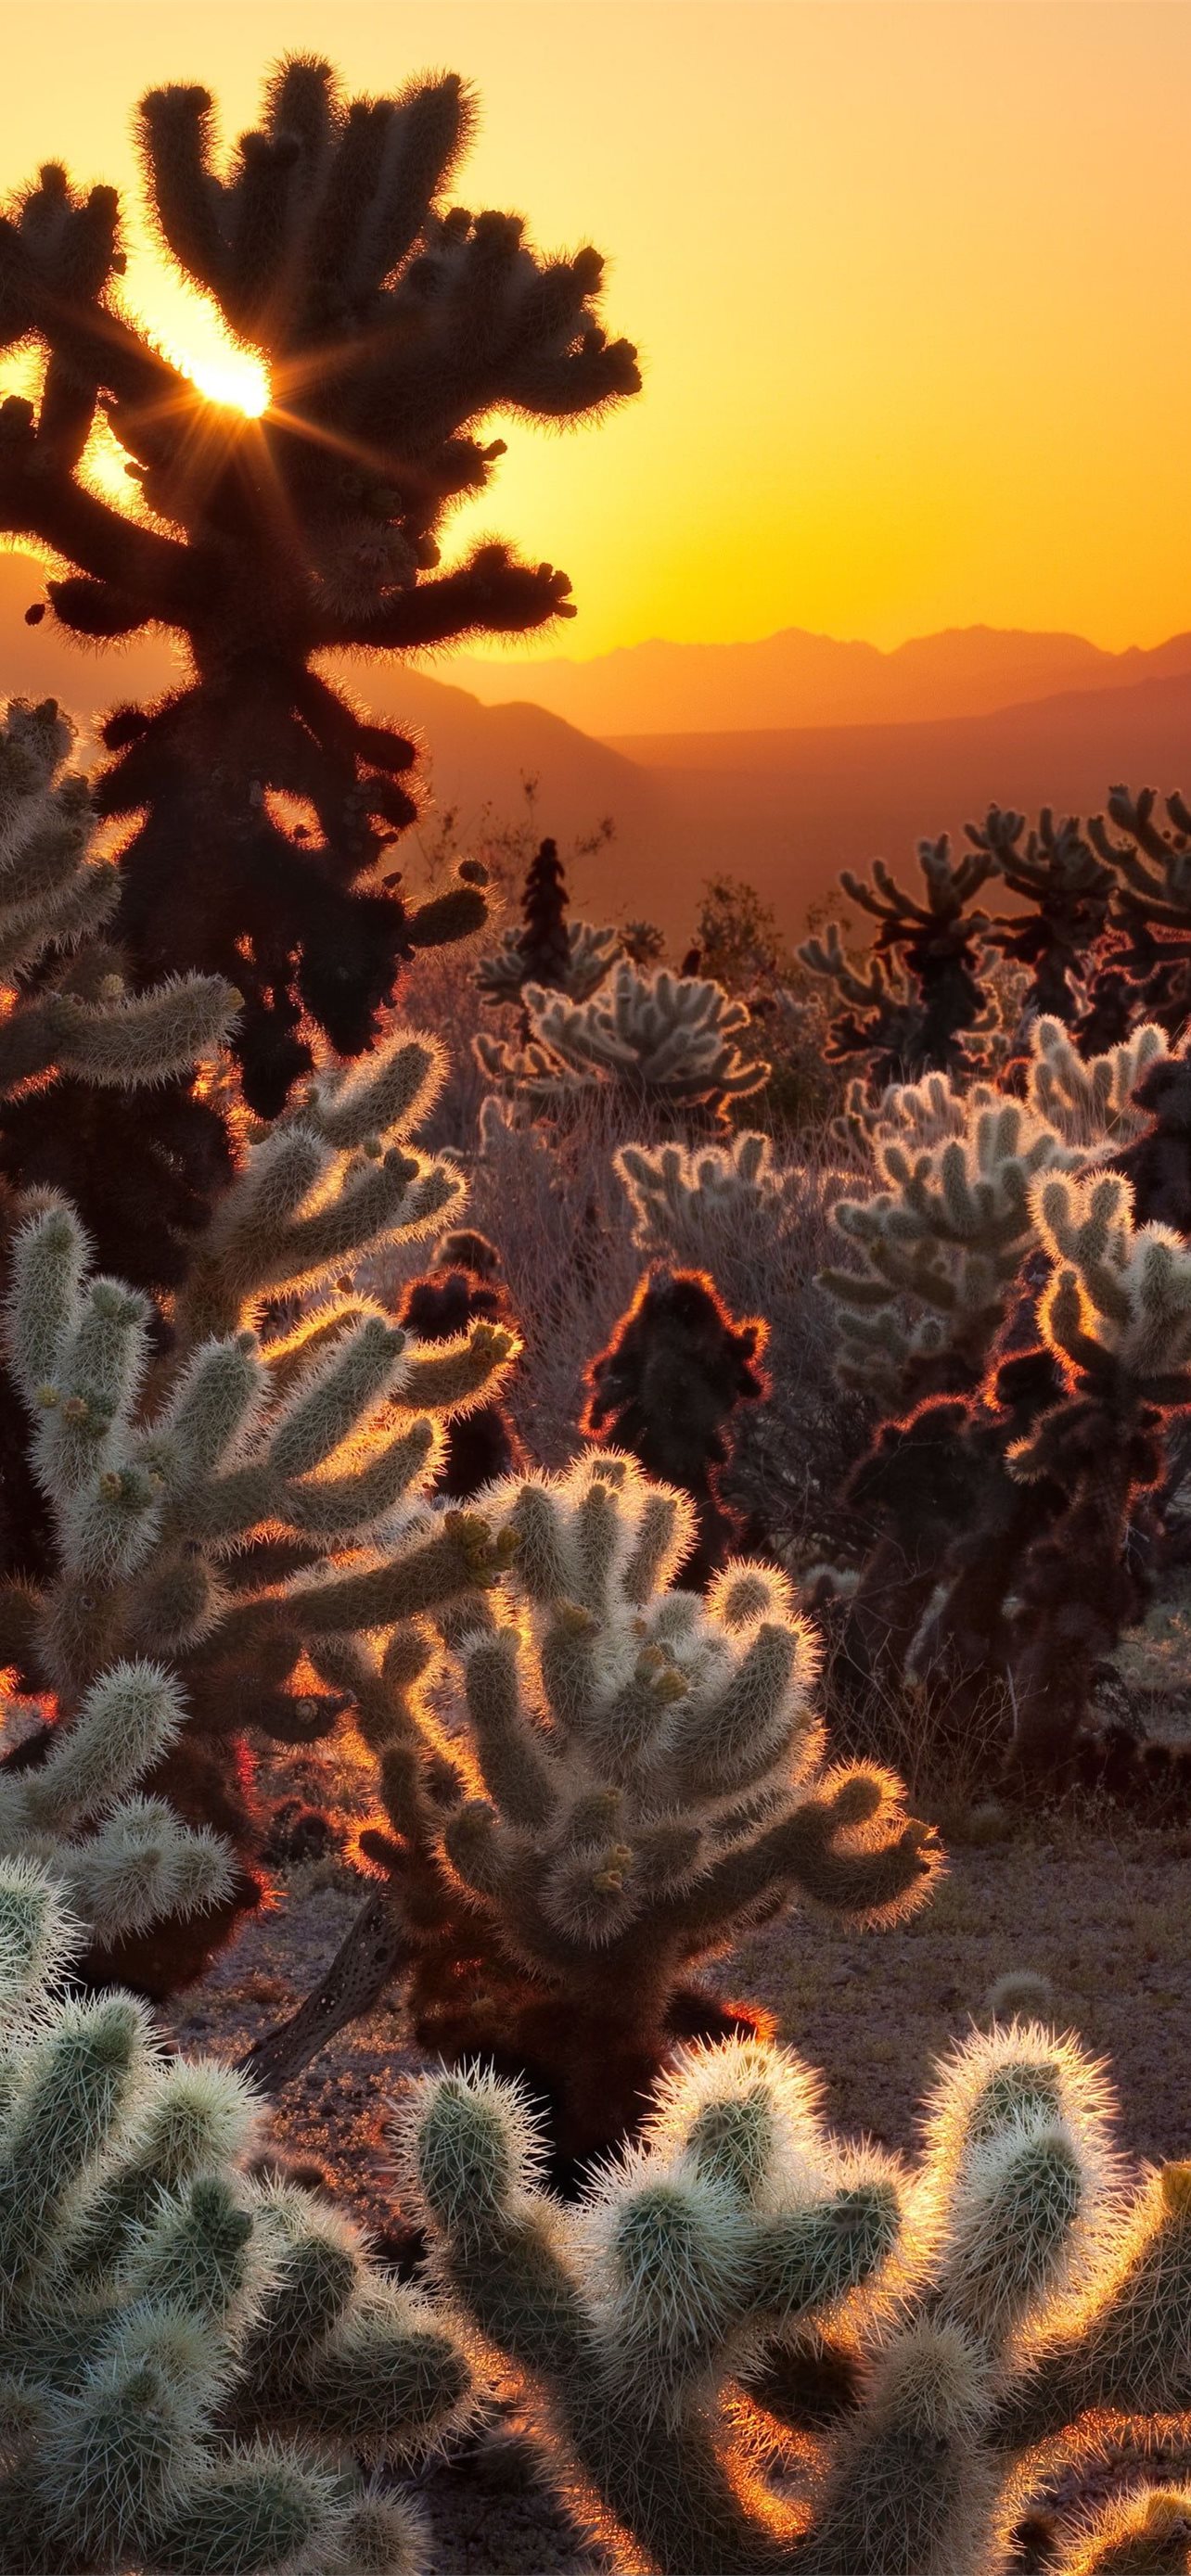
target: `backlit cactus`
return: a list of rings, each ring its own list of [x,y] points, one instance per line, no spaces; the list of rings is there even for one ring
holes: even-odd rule
[[[545,838],[526,872],[522,897],[523,927],[504,931],[495,949],[481,958],[476,970],[477,987],[487,1001],[519,1003],[528,983],[563,994],[576,1003],[584,1003],[604,981],[624,947],[615,927],[568,920],[568,891],[555,840]]]
[[[82,1697],[73,1726],[56,1732],[45,1763],[27,1771],[0,1769],[0,1854],[38,1858],[90,1933],[102,1943],[208,1913],[232,1899],[235,1885],[234,1857],[227,1845],[210,1831],[185,1826],[166,1798],[140,1795],[140,1782],[177,1744],[185,1721],[185,1702],[169,1674],[159,1664],[127,1661],[104,1670]]]
[[[458,2058],[478,2050],[528,2074],[552,2102],[560,2169],[622,2134],[665,2055],[675,2025],[725,2027],[713,1997],[684,1991],[686,1977],[759,1915],[799,1900],[857,1926],[893,1924],[926,1900],[939,1862],[932,1830],[906,1815],[900,1783],[868,1765],[831,1766],[810,1700],[817,1646],[778,1571],[731,1560],[703,1598],[673,1581],[691,1540],[692,1510],[685,1496],[647,1480],[625,1456],[590,1452],[560,1478],[513,1480],[482,1498],[505,1568],[487,1592],[443,1616],[441,1646],[425,1625],[395,1631],[386,1649],[316,1650],[321,1673],[351,1693],[376,1760],[388,1827],[362,1836],[364,1851],[385,1872],[402,1934],[401,1970],[421,2042]],[[325,2021],[298,2018],[314,2046],[329,2034],[346,1957],[328,1983]],[[266,2044],[262,2072],[284,2064],[284,2035],[275,2054]]]
[[[1142,1021],[1117,1045],[1091,1058],[1080,1054],[1061,1020],[1043,1015],[1033,1023],[1026,1093],[1033,1108],[1068,1144],[1101,1153],[1132,1142],[1147,1126],[1146,1111],[1134,1097],[1144,1079],[1171,1059],[1167,1032],[1155,1023]]]
[[[584,1005],[531,984],[523,988],[529,1035],[521,1048],[481,1031],[473,1041],[479,1064],[500,1090],[542,1112],[577,1106],[585,1095],[614,1084],[630,1099],[661,1108],[715,1110],[764,1086],[770,1067],[742,1051],[739,1043],[752,1028],[747,1007],[710,980],[676,976],[665,968],[644,975],[626,958]]]
[[[116,863],[96,853],[93,797],[86,776],[68,766],[75,728],[51,698],[37,705],[14,697],[0,718],[0,1237],[11,1229],[15,1193],[31,1189],[61,1188],[77,1203],[100,1245],[137,1284],[158,1291],[177,1280],[217,1178],[230,1170],[223,1122],[214,1105],[191,1086],[197,1064],[206,1090],[212,1087],[212,1063],[240,1005],[238,992],[222,978],[172,975],[148,991],[133,989],[126,957],[110,936],[120,888]],[[0,1377],[0,1443],[6,1454],[0,1489],[0,1574],[40,1570],[44,1533],[38,1499],[20,1469],[20,1413],[7,1380]]]
[[[473,2073],[431,2076],[398,2113],[396,2169],[405,2194],[416,2193],[432,2236],[433,2270],[484,2337],[521,2375],[535,2436],[560,2492],[620,2566],[658,2576],[763,2576],[1006,2576],[1025,2563],[1017,2538],[1035,2507],[1054,2522],[1045,2564],[1057,2576],[1184,2568],[1188,2535],[1178,2481],[1185,2474],[1191,2282],[1186,2246],[1191,2194],[1181,2165],[1126,2187],[1103,2072],[1050,2030],[1015,2022],[958,2046],[940,2068],[916,2169],[824,2130],[816,2080],[792,2055],[752,2041],[681,2053],[658,2091],[639,2144],[598,2170],[578,2207],[565,2212],[540,2191],[542,2132],[518,2090]]]
[[[613,1159],[631,1208],[634,1243],[649,1257],[677,1258],[684,1266],[707,1268],[718,1280],[723,1259],[761,1224],[771,1236],[780,1237],[798,1222],[810,1176],[801,1166],[776,1166],[769,1136],[743,1129],[723,1145],[705,1144],[692,1148],[671,1140],[657,1146],[633,1142],[618,1149]]]
[[[1094,1667],[1145,1606],[1144,1579],[1130,1557],[1127,1538],[1134,1505],[1163,1480],[1169,1421],[1191,1405],[1191,1248],[1172,1228],[1135,1224],[1129,1184],[1116,1173],[1041,1175],[1032,1192],[1036,1224],[1052,1266],[1036,1309],[1044,1340],[1059,1373],[1059,1394],[1007,1450],[1013,1477],[1057,1491],[1057,1503],[1018,1570],[1015,1649],[1016,1757],[1034,1770],[1063,1761],[1088,1716]]]
[[[695,1504],[695,1539],[683,1566],[683,1582],[701,1588],[743,1541],[744,1523],[725,1493],[725,1478],[732,1465],[739,1412],[768,1395],[769,1381],[762,1362],[767,1340],[766,1325],[756,1316],[740,1320],[731,1314],[706,1272],[680,1269],[655,1261],[647,1271],[605,1349],[591,1360],[585,1373],[587,1395],[580,1428],[602,1445],[628,1451],[651,1475],[677,1487]]]
[[[134,994],[125,988],[116,952],[98,946],[118,904],[119,884],[116,864],[95,855],[92,795],[84,774],[64,769],[75,731],[52,698],[36,706],[16,697],[8,702],[0,730],[0,972],[7,990],[0,1025],[0,1097],[8,1104],[23,1085],[66,1074],[90,1084],[134,1088],[156,1083],[217,1049],[237,1008],[238,994],[228,983],[209,977],[176,978],[152,992]],[[59,961],[56,977],[33,994],[20,993],[17,980],[55,951]]]
[[[545,990],[563,993],[578,1005],[584,1002],[602,986],[624,948],[614,925],[597,926],[582,920],[564,924],[565,954],[555,961]],[[528,981],[541,985],[542,971],[527,969],[522,934],[510,929],[503,932],[495,949],[481,957],[476,969],[477,986],[484,998],[494,1002],[519,1002]]]
[[[835,1306],[838,1333],[837,1370],[845,1383],[872,1389],[899,1407],[928,1385],[975,1383],[1036,1233],[1030,1189],[1036,1175],[1081,1159],[1034,1108],[978,1083],[965,1092],[937,1073],[916,1086],[891,1086],[871,1120],[870,1148],[881,1187],[865,1200],[845,1197],[834,1206],[833,1224],[863,1266],[833,1266],[820,1277]]]
[[[1027,830],[1024,815],[992,806],[982,826],[966,825],[966,836],[974,848],[990,855],[1008,891],[1027,908],[990,926],[990,940],[1004,956],[1032,970],[1026,1007],[1068,1024],[1073,1021],[1086,997],[1090,962],[1105,929],[1116,884],[1115,871],[1091,845],[1074,816],[1056,822],[1051,808],[1043,808],[1037,826]]]
[[[32,1465],[53,1522],[57,1564],[40,1596],[12,1584],[0,1593],[7,1656],[28,1688],[55,1693],[59,1723],[42,1741],[51,1772],[104,1674],[142,1658],[169,1663],[186,1720],[145,1786],[174,1800],[186,1821],[215,1823],[252,1856],[241,1739],[247,1726],[303,1742],[329,1731],[351,1695],[322,1689],[304,1657],[315,1636],[387,1626],[485,1578],[485,1527],[433,1521],[424,1502],[443,1449],[443,1422],[497,1384],[516,1347],[508,1329],[482,1320],[452,1340],[422,1346],[339,1275],[376,1246],[418,1239],[462,1201],[459,1175],[407,1141],[441,1077],[434,1043],[401,1034],[356,1072],[320,1078],[287,1118],[255,1144],[217,1212],[174,1310],[175,1351],[167,1363],[152,1358],[146,1300],[91,1271],[84,1231],[62,1201],[30,1214],[13,1241],[8,1360],[33,1422]],[[156,1940],[119,1954],[125,1973],[156,1992],[170,1981],[172,1925]],[[115,1792],[129,1785],[116,1701],[108,1740]],[[278,1327],[274,1302],[302,1292],[290,1330]],[[36,1797],[36,1777],[20,1750],[19,1795]]]
[[[424,2300],[370,2267],[363,2242],[347,2219],[291,2184],[256,2179],[247,2168],[260,2114],[245,2080],[213,2061],[164,2056],[140,2007],[124,1993],[73,2001],[59,1987],[78,1935],[42,1869],[0,1860],[0,2569],[9,2576],[323,2576],[415,2576],[428,2564],[422,2516],[400,2493],[362,2477],[358,2457],[402,2463],[424,2450],[467,2410],[470,2373],[456,2338]]]

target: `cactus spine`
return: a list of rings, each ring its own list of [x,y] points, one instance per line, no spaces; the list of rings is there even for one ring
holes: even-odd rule
[[[660,2576],[763,2576],[1006,2576],[1022,2562],[1015,2535],[1035,2502],[1054,2512],[1054,2576],[1183,2566],[1187,2541],[1174,2482],[1185,2469],[1189,2300],[1187,2171],[1178,2165],[1125,2190],[1103,2075],[1070,2040],[1016,2021],[956,2048],[939,2070],[917,2169],[835,2138],[821,2125],[816,2079],[788,2053],[753,2041],[682,2053],[659,2090],[639,2143],[594,2175],[581,2205],[565,2213],[541,2191],[541,2127],[517,2089],[471,2073],[430,2077],[399,2113],[397,2172],[425,2209],[436,2274],[525,2383],[538,2440],[560,2491],[621,2567]],[[842,2370],[827,2406],[814,2368],[827,2340]]]
[[[204,1939],[226,1934],[237,1905],[252,1901],[253,1828],[235,1755],[245,1727],[306,1742],[328,1731],[351,1703],[349,1692],[323,1689],[305,1659],[315,1637],[389,1625],[485,1578],[484,1524],[429,1516],[423,1499],[442,1458],[444,1420],[482,1398],[508,1365],[516,1344],[506,1327],[481,1320],[450,1341],[420,1345],[338,1274],[375,1247],[416,1240],[462,1199],[459,1175],[408,1142],[442,1075],[434,1043],[401,1033],[356,1072],[320,1077],[284,1120],[254,1145],[218,1210],[174,1308],[175,1350],[169,1362],[152,1362],[145,1300],[91,1271],[83,1229],[61,1201],[32,1213],[15,1239],[9,1318],[10,1365],[34,1424],[33,1464],[55,1531],[56,1569],[40,1595],[12,1584],[0,1595],[13,1660],[27,1688],[54,1692],[59,1722],[42,1740],[51,1772],[103,1675],[144,1657],[168,1662],[187,1721],[145,1781],[193,1824],[213,1822],[237,1841],[242,1866],[237,1900],[206,1923]],[[175,1923],[107,1960],[151,1992],[165,1992],[181,1966]],[[116,1692],[99,1727],[120,1792],[130,1779]],[[266,1329],[272,1303],[302,1292],[293,1329]],[[38,1794],[21,1755],[19,1796]],[[99,1770],[90,1778],[91,1815],[101,1803]]]
[[[45,1872],[23,1860],[1,1859],[0,1875],[0,2296],[5,2358],[0,2390],[0,2571],[12,2576],[199,2576],[415,2576],[426,2564],[421,2516],[400,2494],[360,2477],[356,2457],[409,2460],[458,2419],[468,2400],[469,2371],[456,2339],[420,2298],[373,2270],[351,2224],[292,2185],[255,2180],[246,2168],[260,2116],[244,2080],[213,2061],[163,2057],[139,2006],[119,1992],[80,2003],[58,1987],[78,1936]]]
[[[626,1457],[591,1452],[559,1480],[531,1477],[489,1491],[482,1506],[506,1565],[488,1593],[443,1616],[439,1645],[426,1624],[395,1631],[383,1653],[319,1654],[320,1670],[352,1692],[377,1759],[388,1828],[362,1836],[364,1851],[387,1875],[406,1930],[401,1969],[421,2044],[461,2059],[477,2051],[529,2076],[552,2104],[558,2176],[629,2128],[678,2024],[724,2028],[724,2010],[683,1983],[698,1961],[722,1950],[757,1913],[800,1898],[859,1926],[892,1924],[926,1899],[939,1860],[931,1830],[905,1815],[899,1783],[866,1765],[827,1767],[823,1733],[809,1706],[816,1644],[781,1575],[766,1566],[730,1561],[704,1599],[673,1584],[691,1538],[692,1510],[685,1496],[645,1479]],[[294,2034],[316,2045],[334,2026],[335,1985]],[[295,2071],[280,2034],[261,2071]]]
[[[752,1028],[747,1008],[712,981],[676,976],[664,967],[645,975],[625,958],[584,1004],[527,983],[523,996],[530,1034],[521,1049],[482,1030],[473,1041],[478,1063],[500,1091],[541,1113],[575,1108],[585,1097],[613,1084],[634,1102],[668,1110],[701,1109],[711,1114],[764,1085],[770,1067],[741,1051],[739,1043]]]

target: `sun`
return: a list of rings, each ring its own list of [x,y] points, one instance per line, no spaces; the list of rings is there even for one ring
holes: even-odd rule
[[[238,410],[249,418],[259,418],[270,405],[271,389],[268,374],[261,360],[252,351],[230,348],[196,354],[169,351],[170,359],[210,401],[227,408]]]

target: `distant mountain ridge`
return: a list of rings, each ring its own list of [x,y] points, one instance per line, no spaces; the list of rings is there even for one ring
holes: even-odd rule
[[[499,821],[519,817],[524,777],[538,779],[540,823],[566,846],[607,814],[616,824],[611,846],[570,869],[575,900],[593,920],[649,914],[676,943],[688,941],[705,879],[719,873],[752,883],[793,933],[809,906],[830,894],[840,866],[865,868],[877,853],[912,878],[916,840],[981,819],[992,801],[1035,815],[1043,802],[1083,816],[1102,809],[1111,783],[1191,789],[1191,635],[1145,653],[1104,656],[1076,638],[1082,677],[1048,692],[1029,686],[1013,702],[980,712],[774,726],[643,732],[637,726],[598,740],[558,713],[535,703],[482,704],[459,680],[475,664],[443,660],[440,677],[391,656],[353,658],[334,673],[360,701],[412,732],[422,748],[418,771],[432,830],[445,810],[457,813],[456,847],[475,847],[486,809]],[[44,587],[38,565],[0,555],[0,694],[56,695],[86,724],[119,700],[157,693],[175,676],[167,646],[150,635],[118,650],[83,651],[49,619],[29,629],[22,614]],[[991,630],[968,630],[964,648],[974,663],[984,649]],[[921,669],[949,639],[932,637],[913,649]],[[409,874],[417,876],[417,828],[402,849]]]
[[[790,628],[756,641],[721,644],[644,642],[584,661],[565,658],[496,661],[453,655],[450,676],[486,704],[532,702],[601,737],[621,739],[642,734],[728,732],[922,721],[988,714],[1006,706],[1074,689],[1113,689],[1191,669],[1191,631],[1156,646],[1107,653],[1078,635],[973,626],[913,639],[890,651]]]

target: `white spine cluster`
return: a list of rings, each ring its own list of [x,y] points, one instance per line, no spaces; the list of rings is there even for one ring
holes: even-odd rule
[[[1134,1103],[1133,1093],[1153,1066],[1171,1055],[1166,1031],[1154,1023],[1140,1023],[1122,1043],[1103,1054],[1085,1059],[1079,1054],[1063,1022],[1042,1015],[1029,1032],[1032,1058],[1027,1076],[1029,1103],[1066,1143],[1093,1154],[1127,1145],[1148,1127],[1147,1113]]]
[[[721,1275],[722,1258],[740,1238],[751,1238],[760,1226],[774,1239],[784,1235],[805,1208],[808,1176],[804,1166],[777,1166],[769,1136],[742,1130],[723,1146],[709,1145],[691,1149],[672,1141],[656,1147],[633,1141],[618,1150],[613,1160],[633,1214],[633,1241],[647,1257],[662,1256]]]
[[[1088,1343],[1107,1354],[1139,1387],[1152,1380],[1160,1402],[1165,1381],[1176,1381],[1191,1361],[1191,1251],[1184,1237],[1158,1222],[1135,1226],[1131,1190],[1119,1174],[1052,1174],[1035,1184],[1031,1197],[1035,1226],[1054,1266],[1038,1310],[1049,1340],[1078,1366]]]
[[[571,920],[567,926],[569,953],[567,965],[551,990],[560,992],[577,1005],[585,1002],[602,986],[623,951],[623,940],[614,925],[597,926],[581,920]],[[526,973],[520,933],[513,928],[503,932],[496,948],[478,961],[475,982],[485,999],[499,1003],[519,1001],[525,988]]]
[[[245,2169],[260,2126],[251,2090],[230,2068],[162,2055],[140,2006],[120,1992],[80,2001],[63,1996],[56,1981],[78,1938],[46,1873],[7,1858],[0,1863],[0,2565],[2,2576],[46,2570],[107,2576],[178,2576],[202,2569],[237,2576],[417,2576],[427,2565],[421,2515],[402,2495],[359,2476],[357,2457],[408,2459],[456,2420],[467,2403],[468,2369],[457,2341],[421,2298],[372,2269],[352,2224],[292,2185],[259,2181]]]
[[[117,863],[99,858],[92,848],[94,820],[88,783],[82,773],[63,769],[73,742],[73,727],[52,699],[36,706],[14,697],[0,722],[0,980],[7,988],[0,1005],[0,1096],[59,1071],[92,1083],[124,1086],[154,1083],[217,1049],[239,1005],[237,992],[216,978],[174,978],[142,995],[126,993],[115,957],[97,944],[118,903]],[[31,997],[16,994],[20,973],[57,951],[65,962],[43,991]]]
[[[424,1508],[449,1416],[480,1400],[509,1366],[517,1345],[508,1330],[481,1323],[456,1341],[420,1346],[342,1278],[322,1297],[329,1275],[380,1243],[419,1237],[463,1200],[459,1176],[406,1142],[440,1075],[432,1043],[401,1035],[359,1070],[318,1081],[298,1109],[254,1147],[217,1212],[177,1308],[178,1355],[166,1369],[152,1361],[147,1301],[115,1280],[92,1276],[84,1229],[63,1201],[41,1202],[14,1236],[7,1321],[10,1368],[33,1418],[33,1468],[53,1516],[58,1570],[42,1596],[5,1595],[39,1686],[58,1695],[60,1743],[45,1767],[0,1778],[0,1835],[21,1847],[61,1838],[55,1865],[98,1930],[133,1929],[162,1911],[190,1910],[226,1891],[226,1860],[209,1838],[185,1836],[161,1801],[131,1795],[191,1712],[207,1728],[255,1724],[277,1733],[323,1732],[347,1702],[289,1688],[309,1633],[384,1625],[483,1578],[484,1523],[455,1516],[449,1529]],[[262,1340],[254,1327],[266,1299],[303,1290],[294,1330]],[[266,1560],[255,1582],[237,1569],[239,1554],[254,1539],[266,1542]],[[271,1581],[268,1549],[281,1543],[289,1558]]]
[[[979,1083],[965,1094],[936,1073],[917,1086],[895,1086],[885,1094],[871,1131],[870,1149],[882,1187],[867,1200],[843,1198],[834,1209],[835,1227],[863,1266],[828,1269],[820,1278],[836,1305],[839,1340],[838,1371],[843,1380],[898,1402],[915,1364],[953,1350],[979,1367],[1002,1317],[1007,1296],[1037,1231],[1032,1184],[1038,1176],[1081,1160],[1033,1108]]]
[[[438,2271],[484,2335],[522,2374],[538,2435],[560,2488],[598,2526],[616,2565],[664,2576],[762,2576],[1010,2576],[1021,2519],[1062,2485],[1048,2565],[1060,2576],[1178,2568],[1186,2556],[1185,2490],[1163,2472],[1185,2473],[1191,2308],[1191,2168],[1174,2165],[1128,2189],[1112,2139],[1113,2103],[1100,2068],[1043,2026],[1012,2021],[957,2047],[939,2069],[917,2170],[824,2131],[815,2078],[789,2054],[752,2041],[683,2053],[664,2082],[640,2143],[597,2173],[580,2207],[564,2212],[540,2192],[538,2126],[515,2090],[479,2076],[430,2077],[401,2114],[401,2158],[428,2215]],[[788,2360],[806,2370],[825,2338],[852,2364],[856,2401],[833,2419],[799,2422],[796,2367],[787,2455],[773,2414],[763,2420],[764,2447],[784,2474],[775,2488],[759,2474],[750,2387],[780,2386]]]
[[[452,1614],[446,1663],[421,1650],[385,1721],[375,1677],[377,1750],[419,1737],[427,1757],[439,1747],[443,1713],[455,1706],[455,1736],[470,1744],[476,1790],[438,1822],[444,1866],[498,1926],[500,1945],[548,1985],[628,1979],[628,2012],[661,2010],[682,1968],[763,1903],[801,1895],[859,1924],[890,1922],[926,1897],[934,1861],[933,1837],[905,1814],[900,1783],[864,1764],[826,1769],[824,1732],[809,1703],[818,1645],[780,1573],[756,1563],[731,1562],[704,1598],[673,1583],[691,1539],[692,1509],[683,1495],[647,1479],[621,1454],[591,1452],[561,1478],[515,1480],[486,1494],[484,1508],[508,1552],[492,1589]],[[397,1801],[392,1822],[407,1839],[414,1826]]]
[[[16,1858],[42,1864],[77,1917],[102,1940],[142,1931],[168,1917],[199,1915],[230,1895],[234,1877],[231,1854],[213,1833],[184,1826],[166,1800],[138,1795],[137,1784],[177,1739],[185,1718],[184,1701],[169,1673],[145,1661],[119,1663],[103,1674],[83,1697],[76,1721],[55,1743],[47,1763],[35,1770],[0,1773],[0,1867]]]
[[[474,1041],[477,1060],[499,1089],[526,1098],[536,1110],[556,1109],[601,1086],[614,1083],[636,1099],[676,1108],[722,1104],[760,1088],[768,1078],[769,1065],[740,1054],[738,1043],[752,1027],[747,1007],[710,980],[677,977],[666,969],[643,975],[627,959],[583,1006],[530,984],[523,995],[532,1033],[522,1049],[481,1031]]]

